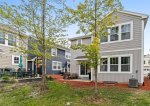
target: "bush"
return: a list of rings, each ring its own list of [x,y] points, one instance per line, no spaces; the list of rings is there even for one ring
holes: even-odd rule
[[[66,73],[63,75],[63,79],[78,79],[78,74],[76,73]]]
[[[9,82],[10,80],[9,76],[3,76],[2,79],[3,82]]]
[[[13,78],[12,80],[11,78],[11,83],[18,83],[18,80]]]

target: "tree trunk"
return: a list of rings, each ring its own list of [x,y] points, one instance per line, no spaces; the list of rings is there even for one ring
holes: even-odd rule
[[[99,94],[98,93],[98,89],[97,80],[97,68],[94,68],[95,76],[95,95]]]
[[[42,3],[43,3],[42,8],[42,30],[43,34],[42,32],[43,40],[42,48],[43,52],[42,50],[43,54],[42,59],[42,78],[41,91],[44,91],[48,89],[47,85],[46,72],[46,65],[45,52],[46,54],[45,45],[45,16],[46,18],[45,14],[46,15],[45,11],[46,5],[46,0],[43,0]]]

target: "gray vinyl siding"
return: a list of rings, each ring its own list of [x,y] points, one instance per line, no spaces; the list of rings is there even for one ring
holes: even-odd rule
[[[120,42],[109,43],[101,44],[101,50],[104,51],[118,50],[122,49],[120,50],[124,49],[128,49],[141,48],[142,46],[142,39],[141,41],[142,37],[142,21],[140,17],[135,16],[122,13],[118,13],[118,20],[116,24],[124,23],[128,22],[133,21],[133,40]]]
[[[132,73],[99,73],[98,71],[98,81],[111,81],[124,82],[128,82],[131,77],[132,79],[132,75],[133,75],[135,79],[136,77],[141,84],[141,50],[131,50],[129,51],[122,51],[116,52],[102,53],[102,56],[110,56],[114,55],[118,56],[116,55],[121,55],[132,54],[133,58],[132,56],[133,63],[132,61]],[[136,71],[137,69],[138,73],[136,75]],[[94,74],[93,76],[93,81],[94,79]]]
[[[12,65],[12,55],[19,56],[20,56],[21,53],[17,52],[10,51],[12,50],[12,47],[7,46],[3,45],[0,44],[0,49],[4,51],[3,54],[0,54],[0,68],[6,68],[4,67],[15,68],[17,70],[19,68],[18,65]],[[23,65],[26,69],[26,57],[27,56],[23,55]]]
[[[78,56],[84,56],[84,53],[80,50],[75,50],[71,49],[71,58],[70,65],[71,63],[70,69],[71,67],[71,73],[79,73],[79,66],[77,61],[73,59],[76,58]],[[83,44],[90,44],[91,42],[91,37],[87,37],[89,38],[83,38],[82,41]],[[72,45],[76,44],[76,40],[72,41],[71,42]]]
[[[103,56],[120,55],[131,54],[133,55],[132,66],[132,73],[98,73],[98,81],[111,81],[124,82],[128,82],[130,78],[134,75],[134,77],[138,79],[139,83],[144,83],[141,81],[142,77],[142,71],[143,71],[141,67],[142,67],[141,61],[143,61],[141,57],[142,55],[143,48],[142,47],[142,21],[141,17],[132,15],[130,15],[122,13],[117,13],[118,17],[118,20],[116,24],[120,24],[133,21],[133,40],[120,42],[107,43],[101,44],[100,49],[101,47],[101,55]],[[74,73],[79,73],[79,65],[78,61],[74,60],[77,56],[84,56],[84,52],[83,54],[81,50],[71,50],[71,56],[72,54],[71,61],[71,72]],[[72,40],[74,41],[71,41],[71,45],[76,44],[76,40]],[[92,42],[85,42],[85,44],[89,44]],[[92,80],[94,80],[94,76],[92,73]],[[134,74],[136,73],[136,70],[138,70],[138,74]],[[90,38],[86,38],[89,39],[85,41],[90,41],[90,40]],[[83,43],[84,45],[84,42]]]

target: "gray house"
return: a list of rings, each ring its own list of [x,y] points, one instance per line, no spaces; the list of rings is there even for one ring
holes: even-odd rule
[[[70,70],[70,60],[71,56],[70,53],[70,49],[63,47],[60,47],[56,48],[52,48],[49,53],[50,53],[52,57],[49,61],[47,58],[46,63],[46,74],[59,74],[63,72],[69,72]],[[37,68],[37,73],[40,74],[42,74],[42,66],[41,61],[43,61],[39,58],[31,54],[28,54],[28,61],[27,70],[31,70],[33,71],[34,69],[34,72]]]
[[[133,77],[138,79],[139,83],[143,84],[144,78],[143,68],[143,64],[144,58],[143,60],[144,54],[144,31],[148,18],[148,16],[140,13],[138,13],[127,11],[118,11],[111,14],[117,14],[118,18],[119,16],[117,23],[109,29],[110,33],[106,38],[101,38],[101,50],[102,60],[106,60],[102,63],[102,65],[98,67],[98,81],[114,81],[124,83],[128,83],[129,79]],[[88,71],[91,71],[91,80],[94,80],[94,74],[91,68],[88,67],[88,65],[80,65],[79,62],[82,61],[87,61],[87,59],[84,55],[84,53],[80,50],[71,50],[71,62],[70,60],[71,66],[71,73],[76,73],[82,78],[88,78]],[[91,36],[78,36],[80,37],[71,38],[70,40],[72,45],[77,44],[89,44],[93,41]]]
[[[18,51],[14,52],[12,51],[15,50],[15,45],[18,45],[21,40],[15,35],[18,34],[14,31],[16,30],[14,30],[9,27],[5,25],[2,25],[1,23],[0,28],[0,68],[13,68],[17,70],[19,68],[20,56],[22,53]],[[26,55],[23,55],[23,67],[26,68]]]

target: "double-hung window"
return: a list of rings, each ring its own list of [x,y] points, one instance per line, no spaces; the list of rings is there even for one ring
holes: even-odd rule
[[[62,70],[62,62],[57,61],[53,61],[52,64],[52,70]]]
[[[130,57],[128,56],[126,57],[121,57],[121,72],[130,72]]]
[[[121,40],[122,40],[130,39],[131,33],[131,29],[130,31],[131,27],[130,29],[131,25],[129,24],[125,24],[127,25],[122,25],[121,28]]]
[[[16,46],[16,37],[14,35],[10,34],[8,34],[8,45],[12,46]]]
[[[117,25],[116,27],[112,27],[110,31],[110,41],[115,41],[119,40],[119,27]]]
[[[118,57],[111,57],[110,60],[110,71],[113,72],[118,72],[118,65],[119,61],[118,63]]]
[[[5,34],[2,32],[0,32],[0,44],[5,44]]]
[[[52,48],[51,51],[51,55],[53,56],[57,56],[57,49]]]
[[[19,65],[20,57],[18,56],[12,55],[12,65]]]
[[[108,70],[108,58],[101,58],[101,64],[100,71],[103,72],[107,72]]]

